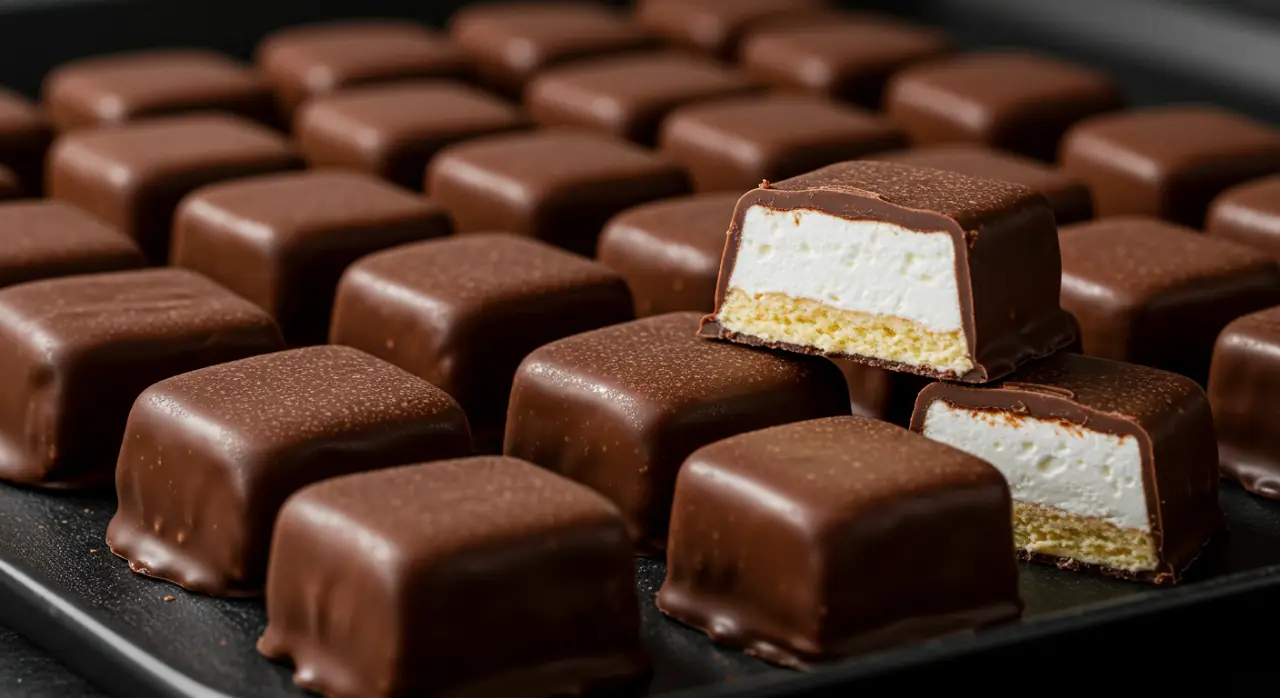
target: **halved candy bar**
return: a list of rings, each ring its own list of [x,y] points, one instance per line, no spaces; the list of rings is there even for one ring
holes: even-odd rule
[[[701,335],[813,354],[855,359],[871,365],[933,377],[980,383],[1000,378],[1025,361],[1054,353],[1074,340],[1075,324],[1059,305],[1061,266],[1052,211],[1045,197],[1019,185],[936,170],[878,162],[845,162],[747,192],[738,203],[721,267],[715,312],[702,320]]]

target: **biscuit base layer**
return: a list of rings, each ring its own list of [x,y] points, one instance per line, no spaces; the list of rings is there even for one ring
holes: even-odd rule
[[[948,378],[966,375],[974,366],[963,331],[939,332],[902,318],[840,309],[812,299],[794,297],[779,293],[749,294],[733,286],[727,292],[716,318],[723,330],[770,342],[814,349],[826,355],[868,359],[922,369]]]
[[[1123,528],[1097,518],[1077,515],[1053,507],[1014,501],[1014,535],[1016,548],[1031,558],[1047,558],[1073,562],[1080,566],[1093,566],[1113,571],[1116,576],[1140,578],[1155,571],[1160,563],[1153,536],[1147,531]]]

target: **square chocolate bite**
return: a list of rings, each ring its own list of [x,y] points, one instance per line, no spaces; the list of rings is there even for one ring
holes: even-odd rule
[[[1137,215],[1157,217],[1191,227],[1201,227],[1210,202],[1226,188],[1280,170],[1280,130],[1222,109],[1198,106],[1150,107],[1092,118],[1073,127],[1063,140],[1060,161],[1065,171],[1089,184],[1093,192],[1098,217]]]
[[[281,109],[287,118],[308,98],[360,84],[420,78],[466,78],[471,72],[471,62],[458,47],[435,32],[410,21],[382,19],[325,22],[288,28],[270,35],[259,44],[255,54],[255,62],[275,91]]]
[[[856,103],[871,108],[880,108],[885,84],[894,73],[910,65],[941,56],[950,49],[950,44],[943,34],[933,29],[912,25],[876,15],[852,14],[827,22],[801,23],[778,27],[761,27],[744,41],[741,53],[742,66],[747,73],[758,80],[782,90],[803,92]]]
[[[470,235],[404,246],[368,256],[350,267],[338,289],[330,342],[356,347],[386,360],[442,388],[460,402],[468,414],[478,451],[500,453],[508,400],[516,368],[528,353],[553,340],[633,319],[631,296],[623,279],[602,264],[527,238],[498,233]]]
[[[1226,326],[1216,340],[1208,387],[1219,448],[1219,460],[1222,473],[1241,484],[1248,491],[1270,499],[1280,500],[1280,307],[1274,307],[1238,318]]]
[[[878,420],[847,416],[799,422],[738,435],[696,450],[680,469],[673,508],[666,579],[657,597],[658,608],[671,617],[706,632],[713,640],[772,662],[797,668],[847,655],[906,644],[1016,618],[1022,610],[1014,557],[1010,491],[999,471],[981,459]]]
[[[1251,248],[1152,218],[1119,217],[1062,227],[1059,237],[1062,260],[1062,306],[1079,321],[1083,350],[1085,354],[1160,368],[1184,375],[1204,385],[1207,379],[1214,342],[1220,331],[1236,317],[1280,303],[1280,263]]]
[[[852,414],[877,419],[905,427],[910,423],[916,399],[922,389],[936,380],[911,373],[895,371],[844,359],[832,359],[844,375],[848,387]]]
[[[77,131],[64,135],[54,145],[49,156],[49,197],[75,204],[133,238],[153,263],[164,264],[169,258],[170,234],[174,213],[181,199],[198,187],[239,177],[301,168],[302,160],[284,138],[266,128],[237,117],[217,115],[190,115],[155,119],[108,129]]]
[[[0,86],[0,164],[13,172],[25,196],[39,196],[44,188],[44,163],[47,150],[52,138],[52,129],[42,111],[24,97]]]
[[[545,345],[529,355],[518,369],[511,395],[503,453],[530,461],[597,489],[621,508],[641,554],[664,550],[677,472],[685,458],[697,448],[729,436],[778,424],[849,413],[849,398],[837,367],[822,359],[703,340],[696,336],[699,314],[686,312],[657,316],[580,334]]]
[[[1069,127],[1085,117],[1121,108],[1125,103],[1119,89],[1107,75],[1041,55],[1003,52],[965,54],[908,68],[895,75],[886,89],[885,108],[888,116],[907,130],[916,145],[952,142],[979,143],[1046,161],[1054,161],[1060,140]]]
[[[129,415],[115,475],[119,507],[108,528],[106,542],[140,574],[170,581],[192,590],[218,596],[259,593],[264,582],[273,527],[281,506],[290,495],[305,486],[331,477],[380,468],[469,455],[470,439],[465,414],[447,394],[401,370],[355,349],[324,346],[272,353],[192,371],[156,383],[140,394]]]
[[[663,123],[659,136],[660,152],[688,168],[698,191],[732,191],[740,193],[753,189],[763,181],[779,181],[829,165],[879,151],[906,147],[906,134],[893,123],[858,108],[834,103],[815,96],[755,96],[720,100],[676,109]]]
[[[448,210],[458,233],[501,231],[532,237],[589,256],[594,255],[598,235],[608,219],[618,212],[646,202],[691,193],[691,184],[685,169],[653,153],[610,137],[578,132],[550,130],[531,133],[496,135],[452,146],[439,153],[428,167],[427,192]]]
[[[266,601],[269,623],[257,646],[264,655],[294,663],[294,681],[304,689],[335,696],[573,696],[631,681],[647,673],[648,661],[640,643],[640,615],[635,592],[635,573],[626,529],[616,508],[595,492],[524,461],[499,457],[480,457],[421,464],[343,477],[310,486],[289,499],[280,514],[272,552]]]
[[[825,0],[637,0],[635,18],[637,25],[662,37],[673,44],[721,59],[730,60],[736,58],[740,44],[751,31],[785,20],[795,20],[807,15],[819,15],[831,4]]]
[[[477,76],[486,86],[518,99],[525,85],[534,75],[554,66],[586,58],[638,50],[655,46],[656,40],[631,23],[615,9],[595,2],[581,2],[574,0],[518,0],[477,4],[462,8],[450,20],[450,37],[475,61]]]
[[[277,325],[263,311],[203,277],[185,270],[161,269],[74,276],[25,283],[0,290],[0,384],[7,388],[0,392],[0,479],[51,487],[93,486],[111,480],[132,401],[146,388],[159,380],[200,368],[279,349],[282,345]]]
[[[268,123],[278,121],[270,88],[251,68],[227,56],[211,51],[188,49],[143,51],[86,58],[61,65],[48,75],[43,86],[43,97],[53,124],[61,131],[120,124],[154,116],[203,111],[226,112]]]
[[[714,306],[717,277],[726,241],[727,229],[739,197],[738,193],[714,193],[672,198],[641,205],[618,214],[607,223],[599,240],[597,258],[624,277],[632,293],[637,318],[679,311],[710,311]]]
[[[196,191],[182,202],[175,217],[172,263],[199,271],[268,311],[280,325],[286,339],[293,345],[325,343],[337,283],[348,266],[366,254],[401,244],[450,234],[449,219],[441,206],[368,175],[328,170],[268,175],[214,185]]]
[[[1206,219],[1205,230],[1210,236],[1231,240],[1250,246],[1280,261],[1280,174],[1245,183],[1228,189],[1213,200]]]
[[[336,94],[313,98],[297,112],[294,131],[299,148],[311,165],[319,167],[333,166],[367,172],[413,190],[421,190],[428,161],[442,148],[452,143],[484,135],[523,129],[531,125],[517,107],[472,87],[451,82],[403,82],[351,88]]]
[[[602,58],[583,64],[565,66],[545,72],[530,83],[526,92],[526,109],[540,125],[586,128],[647,145],[655,144],[662,120],[678,106],[760,92],[760,88],[742,73],[707,59],[676,53],[658,52]]]
[[[146,258],[132,240],[73,206],[57,201],[18,201],[0,204],[0,287],[49,278],[81,274],[116,271],[146,267]]]

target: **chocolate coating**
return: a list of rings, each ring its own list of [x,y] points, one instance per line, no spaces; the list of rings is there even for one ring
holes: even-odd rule
[[[1069,127],[1081,119],[1124,107],[1124,100],[1118,88],[1108,76],[1090,69],[1040,55],[1006,52],[965,54],[908,68],[898,73],[886,87],[885,108],[887,115],[906,129],[916,145],[959,142],[982,144],[1050,162],[1055,158],[1060,140]]]
[[[0,86],[0,165],[8,168],[15,174],[25,196],[39,196],[44,188],[44,167],[45,155],[52,138],[52,129],[42,111],[24,97]]]
[[[512,379],[521,360],[537,347],[567,336],[633,319],[631,298],[625,283],[614,271],[592,261],[527,238],[495,233],[471,235],[399,247],[365,257],[350,268],[339,285],[330,341],[359,348],[392,363],[445,390],[462,404],[469,418],[479,451],[500,453]]]
[[[689,310],[708,312],[713,308],[718,271],[726,240],[727,229],[739,197],[738,193],[715,193],[673,198],[649,203],[626,210],[611,219],[600,236],[597,259],[624,276],[634,298],[636,317],[642,317]]]
[[[268,626],[258,645],[262,654],[295,663],[295,683],[308,690],[342,698],[440,695],[550,698],[618,684],[644,675],[648,664],[639,640],[640,628],[634,571],[626,529],[616,508],[591,490],[515,458],[481,457],[414,465],[339,478],[306,488],[288,501],[279,517],[267,589]],[[328,630],[340,623],[343,633]]]
[[[120,124],[150,117],[188,112],[215,111],[230,113],[271,124],[277,120],[271,90],[250,68],[229,57],[215,52],[195,49],[152,50],[92,57],[66,63],[53,70],[44,80],[43,95],[51,121],[60,131]]]
[[[906,146],[906,135],[889,121],[859,109],[808,96],[770,96],[726,99],[677,109],[664,122],[658,139],[662,153],[687,167],[698,191],[747,191],[765,180],[775,181],[804,174],[818,168],[871,153]]]
[[[970,176],[1001,180],[1025,186],[1045,196],[1053,210],[1057,225],[1065,225],[1091,219],[1093,215],[1092,195],[1088,187],[1080,180],[1060,170],[1029,158],[976,145],[958,144],[933,146],[873,155],[870,159],[951,171]]]
[[[1227,523],[1218,503],[1218,471],[1213,418],[1205,392],[1190,379],[1168,372],[1135,365],[1064,352],[1024,367],[1003,381],[989,386],[974,387],[938,382],[921,391],[910,428],[921,432],[927,407],[938,399],[958,407],[1010,412],[1041,420],[1059,420],[1096,431],[1137,438],[1142,459],[1143,481],[1152,532],[1160,562],[1156,570],[1137,573],[1101,567],[1104,574],[1159,583],[1174,583],[1200,554],[1204,544]],[[1038,554],[1031,557],[1073,569],[1087,567],[1075,561],[1052,558],[1045,560]]]
[[[1238,318],[1226,326],[1218,337],[1215,345],[1208,389],[1218,439],[1220,467],[1223,474],[1238,482],[1248,491],[1270,499],[1280,500],[1280,423],[1277,419],[1280,414],[1280,308],[1275,307]]]
[[[1160,368],[1184,375],[1204,385],[1208,376],[1213,343],[1224,326],[1239,316],[1280,303],[1280,264],[1243,245],[1202,235],[1192,230],[1150,218],[1119,217],[1064,227],[1059,234],[1063,267],[1062,306],[1079,320],[1084,354]]]
[[[140,394],[130,413],[116,472],[119,507],[108,528],[107,540],[113,552],[128,560],[134,572],[173,582],[191,590],[217,595],[253,594],[262,588],[274,522],[287,497],[306,485],[340,475],[415,462],[463,456],[471,450],[465,414],[447,394],[401,370],[354,349],[325,346],[272,353],[197,370],[156,383]]]
[[[1216,107],[1190,106],[1152,107],[1097,117],[1078,124],[1063,139],[1060,160],[1066,172],[1086,182],[1093,191],[1098,217],[1136,215],[1159,217],[1189,227],[1200,227],[1211,200],[1230,186],[1280,170],[1280,130]]]
[[[1210,236],[1231,240],[1247,245],[1280,261],[1280,174],[1248,182],[1228,189],[1214,199],[1207,215],[1205,230]]]
[[[49,487],[95,486],[111,479],[130,408],[135,398],[152,383],[184,372],[277,349],[282,345],[278,330],[270,318],[259,309],[199,275],[183,270],[159,269],[76,276],[32,282],[0,290],[0,385],[7,386],[0,393],[0,479]]]
[[[642,555],[665,548],[676,474],[683,460],[698,447],[736,434],[777,424],[849,413],[849,400],[837,368],[820,359],[701,340],[696,335],[697,313],[671,313],[576,335],[543,346],[527,356],[516,374],[508,416],[504,453],[538,464],[596,489],[620,507]]]
[[[1000,472],[983,460],[876,419],[847,416],[800,422],[734,436],[695,451],[680,469],[673,510],[666,580],[656,599],[665,614],[706,632],[715,641],[780,664],[801,668],[810,663],[921,640],[1016,618],[1021,612],[1013,545],[1010,490]]]
[[[916,399],[921,389],[935,381],[930,378],[868,365],[855,361],[843,359],[832,359],[844,375],[848,388],[852,414],[885,421],[905,428],[910,422]]]
[[[753,30],[784,19],[793,21],[806,14],[820,14],[829,4],[824,0],[675,0],[640,0],[636,7],[635,21],[642,27],[664,38],[673,44],[726,60],[735,58],[742,40]]]
[[[447,215],[440,206],[369,176],[348,172],[313,171],[269,175],[205,187],[184,200],[175,217],[172,263],[204,273],[268,311],[277,321],[290,345],[321,344],[327,337],[334,297],[342,272],[352,263],[367,254],[406,243],[447,235],[451,231]]]
[[[690,193],[691,186],[686,171],[672,162],[637,147],[604,136],[568,131],[542,131],[534,133],[492,136],[445,148],[428,167],[427,189],[431,197],[449,210],[458,233],[501,231],[532,237],[592,257],[599,234],[607,220],[618,212],[646,202]]]
[[[540,125],[586,128],[647,145],[655,144],[663,118],[680,106],[760,92],[760,88],[744,74],[709,60],[673,52],[659,52],[601,58],[586,64],[571,65],[548,71],[531,82],[526,92],[526,109]]]
[[[138,248],[129,238],[76,208],[59,201],[18,201],[0,204],[0,287],[54,277],[134,269],[146,266],[146,259]]]
[[[300,168],[304,163],[284,139],[268,129],[236,117],[217,115],[190,115],[155,119],[108,129],[77,131],[61,136],[49,154],[48,196],[66,201],[98,217],[135,240],[153,263],[164,264],[169,258],[170,234],[174,213],[181,199],[193,190],[209,184],[252,175]]]
[[[10,168],[0,165],[0,201],[5,201],[13,199],[22,198],[24,194],[22,186],[16,173]]]
[[[964,376],[944,375],[932,369],[858,356],[830,355],[881,368],[977,383],[992,381],[1013,371],[1021,363],[1053,353],[1071,343],[1076,336],[1074,323],[1058,304],[1061,269],[1052,211],[1044,197],[1020,185],[937,170],[871,161],[856,161],[837,164],[747,192],[737,206],[719,276],[716,313],[725,300],[741,240],[744,215],[750,206],[759,205],[782,211],[805,207],[851,220],[882,220],[913,230],[945,231],[952,235],[963,329],[975,367]],[[703,317],[701,336],[813,354],[823,353],[814,348],[780,344],[723,329],[714,314]]]
[[[311,165],[319,167],[331,166],[358,170],[384,178],[412,190],[421,190],[427,163],[442,148],[450,144],[479,136],[523,129],[531,124],[515,106],[466,85],[439,81],[435,82],[406,82],[350,88],[339,93],[312,99],[297,112],[294,131],[300,149]]]

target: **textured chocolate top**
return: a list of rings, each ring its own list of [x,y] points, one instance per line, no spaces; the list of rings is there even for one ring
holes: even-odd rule
[[[829,4],[824,0],[681,0],[675,3],[664,0],[642,0],[637,3],[636,21],[639,25],[676,43],[703,51],[720,58],[733,58],[743,37],[750,31],[772,20],[793,19],[798,15],[819,12]]]
[[[22,201],[0,205],[0,287],[52,277],[140,268],[146,266],[146,258],[130,239],[76,208],[58,201]]]
[[[1210,208],[1204,229],[1210,236],[1233,240],[1250,246],[1269,255],[1273,258],[1280,259],[1280,174],[1243,184],[1227,190],[1216,198]]]

